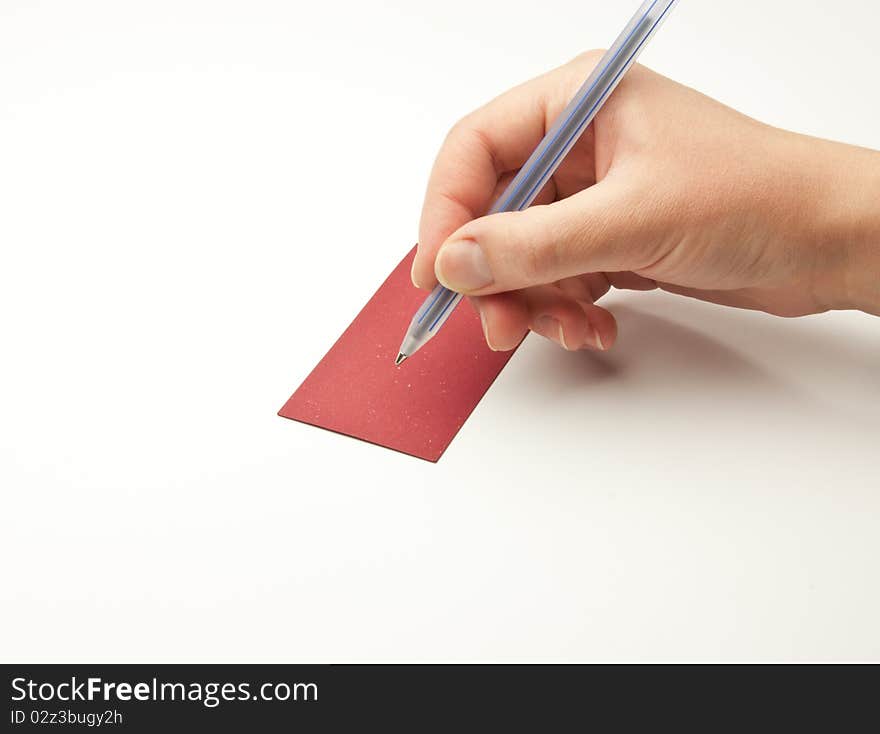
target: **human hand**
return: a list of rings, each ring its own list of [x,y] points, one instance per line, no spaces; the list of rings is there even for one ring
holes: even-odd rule
[[[438,282],[472,297],[492,349],[512,350],[530,329],[570,349],[610,349],[618,333],[613,315],[595,303],[613,287],[640,290],[657,288],[706,301],[795,317],[837,308],[860,308],[880,314],[880,153],[774,129],[638,65],[631,70],[529,210],[482,217],[538,144],[602,55],[593,51],[556,70],[512,90],[460,121],[449,134],[433,168],[424,205],[413,282],[426,289]]]

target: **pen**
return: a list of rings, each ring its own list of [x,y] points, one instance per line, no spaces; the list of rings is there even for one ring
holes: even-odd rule
[[[490,210],[489,214],[523,210],[530,206],[607,100],[679,0],[646,0],[624,29],[520,171]],[[438,284],[413,317],[396,358],[397,367],[413,355],[435,336],[464,296]]]

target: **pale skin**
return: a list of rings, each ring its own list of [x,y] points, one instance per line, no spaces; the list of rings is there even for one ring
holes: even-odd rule
[[[412,272],[415,285],[429,289],[439,282],[470,297],[481,317],[488,345],[499,352],[514,349],[530,329],[570,350],[609,350],[618,336],[614,315],[595,303],[612,288],[665,291],[728,306],[793,317],[839,309],[858,309],[880,316],[880,152],[812,138],[767,126],[641,66],[633,67],[530,210],[483,217],[534,149],[600,58],[601,52],[589,52],[560,68],[509,91],[460,121],[445,140],[430,177],[420,227],[420,244]]]

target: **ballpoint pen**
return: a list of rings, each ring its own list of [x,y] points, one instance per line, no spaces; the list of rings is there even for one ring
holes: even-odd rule
[[[492,207],[488,213],[520,211],[530,206],[578,140],[679,0],[646,0],[612,46],[608,50],[581,88],[514,179]],[[435,336],[464,296],[438,284],[413,317],[398,353],[396,365],[400,365],[420,349]]]

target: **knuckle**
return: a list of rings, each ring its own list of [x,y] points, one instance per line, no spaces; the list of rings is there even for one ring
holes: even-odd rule
[[[480,124],[480,119],[476,113],[471,113],[455,123],[449,131],[444,142],[444,149],[459,153],[466,152],[470,154],[475,153],[488,157],[497,170],[500,164],[496,156],[496,150],[489,135]]]
[[[453,124],[448,131],[445,138],[445,143],[453,142],[461,137],[465,127],[465,120],[468,118],[462,118]]]
[[[474,114],[470,113],[454,123],[447,133],[446,140],[454,142],[470,137],[474,131]]]

